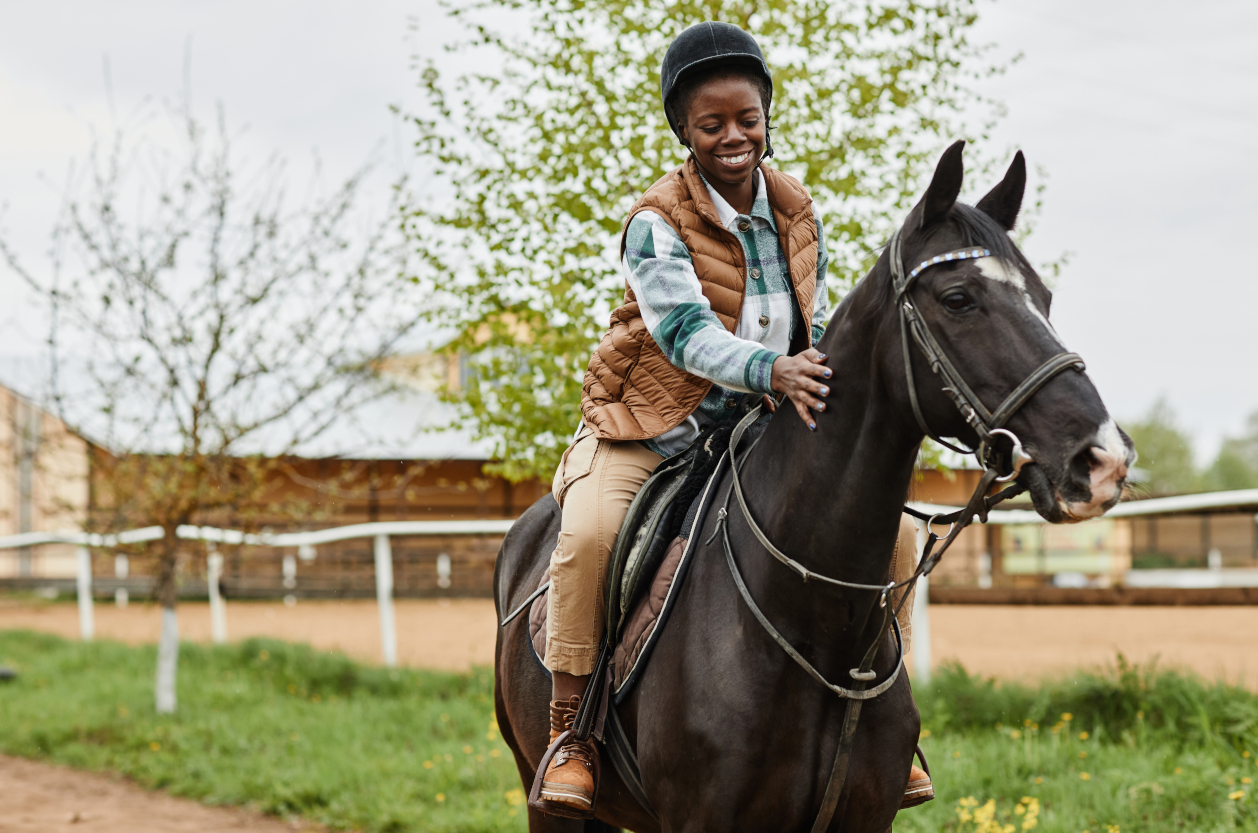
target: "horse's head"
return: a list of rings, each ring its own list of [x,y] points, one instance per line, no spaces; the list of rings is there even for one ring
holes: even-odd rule
[[[993,413],[1026,380],[1066,348],[1048,320],[1052,294],[1010,238],[1022,202],[1026,178],[1024,157],[1019,151],[1001,183],[972,207],[956,201],[963,180],[962,141],[944,152],[928,190],[882,257],[865,290],[879,295],[873,300],[882,319],[877,345],[878,361],[905,413],[911,412],[910,375],[905,372],[899,303],[891,273],[895,246],[902,257],[901,277],[943,253],[969,249],[969,258],[929,264],[909,281],[907,295],[936,345],[982,404]],[[1095,387],[1081,369],[1071,368],[1053,375],[1014,412],[1004,426],[1020,441],[1031,461],[1022,466],[1019,481],[1029,489],[1037,511],[1049,522],[1078,521],[1098,516],[1118,502],[1135,453],[1131,441],[1109,415]],[[907,335],[921,419],[936,437],[954,437],[974,448],[981,439],[929,362],[925,350],[911,334]]]

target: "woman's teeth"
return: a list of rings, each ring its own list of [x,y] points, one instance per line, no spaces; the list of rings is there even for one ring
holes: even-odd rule
[[[742,164],[744,162],[750,157],[750,152],[746,152],[736,156],[732,156],[716,157],[719,159],[725,164],[733,166]]]

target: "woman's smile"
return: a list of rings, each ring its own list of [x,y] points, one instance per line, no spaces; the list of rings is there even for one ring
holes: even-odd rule
[[[726,155],[714,154],[714,157],[724,165],[730,167],[741,167],[752,156],[752,152],[749,150],[736,155]]]

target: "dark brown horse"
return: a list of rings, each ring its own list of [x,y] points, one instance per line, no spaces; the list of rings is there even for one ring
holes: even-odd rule
[[[675,608],[638,683],[617,710],[639,758],[644,791],[660,821],[640,808],[605,759],[595,821],[581,822],[529,813],[530,831],[602,831],[617,827],[646,831],[809,831],[823,801],[847,704],[813,680],[773,641],[745,604],[732,578],[712,511],[708,514]],[[884,583],[923,431],[912,409],[888,251],[881,259],[838,308],[818,349],[830,356],[834,394],[814,433],[788,410],[779,411],[746,461],[741,478],[751,512],[774,546],[819,573],[856,583]],[[920,273],[910,297],[942,350],[978,398],[992,408],[1063,348],[1048,319],[1051,294],[1009,238],[1025,187],[1025,165],[1019,152],[1003,181],[973,208],[956,202],[962,182],[961,142],[946,151],[921,202],[911,211],[897,239],[906,265],[966,246],[990,250],[990,256],[934,265]],[[1057,523],[1097,516],[1117,502],[1133,452],[1086,375],[1074,369],[1052,376],[1007,423],[1032,459],[1018,475],[1044,519]],[[728,524],[731,549],[747,586],[768,620],[828,680],[847,687],[866,647],[880,633],[869,614],[878,597],[873,593],[802,580],[765,552],[738,511],[730,510]],[[905,674],[887,692],[864,703],[839,812],[827,829],[866,833],[887,832],[899,807],[919,730],[919,719]],[[529,651],[526,616],[499,631],[496,668],[496,706],[499,725],[515,756],[526,791],[547,745],[549,677]],[[549,495],[530,508],[511,530],[500,551],[496,581],[497,611],[503,616],[537,587],[556,541],[560,513]],[[914,344],[912,356],[921,416],[935,434],[974,444],[978,440]],[[894,671],[895,651],[888,634],[873,669],[883,681]],[[714,493],[720,506],[731,488],[728,466]]]

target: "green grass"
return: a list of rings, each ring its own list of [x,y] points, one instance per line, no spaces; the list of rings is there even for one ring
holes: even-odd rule
[[[896,831],[995,831],[1033,829],[1044,831],[1191,831],[1258,830],[1253,790],[1258,774],[1251,751],[1258,755],[1258,698],[1245,690],[1221,684],[1207,684],[1187,674],[1126,665],[1120,655],[1116,667],[1106,672],[1083,672],[1036,686],[1001,684],[972,677],[959,667],[949,667],[915,692],[923,718],[923,748],[932,763],[937,800],[899,816]],[[990,801],[994,824],[961,820]],[[1024,827],[1032,803],[1038,810],[1034,824]]]
[[[84,644],[26,632],[0,632],[0,662],[20,669],[19,679],[0,687],[0,751],[127,775],[141,784],[212,803],[249,805],[280,816],[299,815],[341,829],[372,831],[522,831],[524,796],[508,751],[492,725],[491,678],[485,669],[466,675],[375,669],[302,646],[258,640],[221,648],[187,645],[181,650],[178,715],[158,718],[152,711],[153,650],[103,642]],[[1258,751],[1258,699],[1246,691],[1168,671],[1129,667],[1120,661],[1108,672],[1082,673],[1032,686],[993,683],[948,667],[917,692],[938,798],[897,818],[896,831],[1078,831],[1258,830],[1258,815],[1252,794]]]
[[[494,727],[491,673],[485,669],[466,675],[368,668],[336,654],[269,640],[216,648],[185,644],[180,653],[178,714],[157,717],[151,701],[155,650],[108,642],[83,644],[41,634],[0,631],[0,663],[19,669],[19,679],[0,686],[0,751],[87,769],[121,772],[143,785],[214,804],[248,805],[279,816],[299,815],[341,829],[372,831],[497,831],[525,829],[521,786],[508,750]]]

